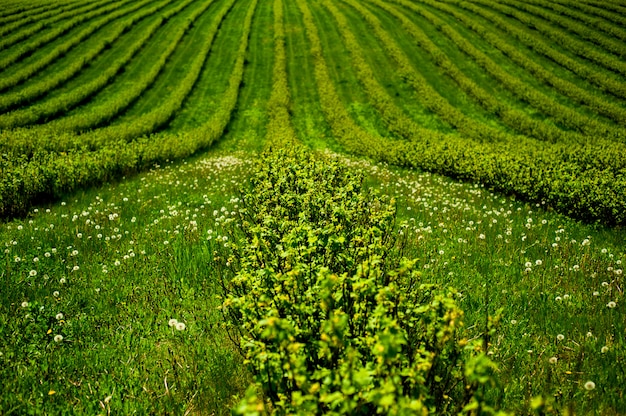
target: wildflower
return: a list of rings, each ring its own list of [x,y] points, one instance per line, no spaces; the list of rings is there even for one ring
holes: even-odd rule
[[[58,320],[63,320],[64,318],[64,317],[63,313],[59,313],[54,317]]]
[[[81,268],[77,265],[73,267],[72,270],[73,271],[77,271]]]
[[[63,340],[63,336],[59,334],[54,336],[54,341],[58,343],[62,341]]]
[[[559,296],[557,296],[555,299],[555,301],[559,302],[563,299]]]
[[[34,277],[37,275],[37,271],[36,270],[32,270],[29,272],[29,276]]]
[[[556,338],[557,338],[558,342],[559,341],[565,340],[563,339],[565,338],[563,334],[558,334]]]
[[[558,358],[554,356],[550,358],[549,361],[550,364],[556,364],[558,360]]]
[[[182,322],[177,322],[175,326],[177,331],[182,331],[186,329],[186,325]]]
[[[607,352],[608,352],[609,348],[608,346],[603,346],[601,349],[601,353],[603,354]]]
[[[25,301],[21,303],[21,307],[23,308],[27,308],[29,305],[30,304],[26,301]]]
[[[542,265],[542,260],[539,260],[539,259],[535,261],[535,264],[538,266]]]
[[[592,381],[588,381],[584,384],[584,388],[589,391],[594,390],[596,386],[594,382]]]
[[[168,321],[168,325],[171,327],[175,326],[178,322],[176,319],[173,318]]]
[[[60,284],[64,284],[66,283],[66,279],[64,277],[60,279],[59,282]]]
[[[525,265],[526,268],[530,268],[532,267],[532,263],[530,262],[526,262]]]
[[[486,238],[485,234],[481,234],[479,235],[479,239],[485,240],[484,239]]]
[[[60,294],[59,291],[54,291],[53,294],[54,297],[59,297]]]
[[[613,309],[614,308],[617,306],[616,303],[617,302],[611,301],[609,302],[608,302],[606,306],[609,308]]]

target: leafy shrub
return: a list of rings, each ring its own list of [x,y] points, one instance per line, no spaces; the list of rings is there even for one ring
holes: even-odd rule
[[[251,180],[251,189],[243,196],[240,225],[229,228],[229,235],[218,238],[224,299],[222,310],[230,323],[230,332],[238,341],[266,401],[260,401],[252,389],[237,409],[238,413],[253,414],[263,410],[268,401],[273,414],[424,414],[435,411],[439,414],[489,410],[477,393],[479,385],[492,382],[493,365],[476,344],[469,343],[460,336],[462,311],[455,303],[454,290],[421,283],[416,261],[403,258],[403,232],[397,231],[394,201],[363,190],[363,177],[337,162],[301,150],[272,152],[264,157]]]

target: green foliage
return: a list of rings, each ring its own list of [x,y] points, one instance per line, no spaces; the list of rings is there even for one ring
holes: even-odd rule
[[[430,412],[445,414],[488,412],[490,408],[476,393],[479,386],[493,383],[494,364],[480,351],[480,347],[462,338],[462,311],[456,303],[454,291],[423,282],[415,260],[403,257],[406,242],[396,228],[395,201],[364,191],[361,176],[337,162],[300,150],[269,153],[258,164],[251,180],[251,187],[242,198],[241,223],[229,228],[228,238],[220,241],[221,276],[225,295],[222,311],[231,324],[230,331],[239,344],[272,411],[278,414],[426,414]],[[236,411],[243,414],[254,414],[265,407],[263,401],[250,392]]]

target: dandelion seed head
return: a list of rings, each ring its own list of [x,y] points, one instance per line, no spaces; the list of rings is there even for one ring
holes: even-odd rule
[[[584,388],[589,391],[594,390],[596,386],[594,382],[592,381],[588,381],[584,384]]]

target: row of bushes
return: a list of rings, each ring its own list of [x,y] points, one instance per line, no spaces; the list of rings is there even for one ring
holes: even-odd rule
[[[447,5],[429,0],[422,0],[427,4],[451,15],[465,26],[479,35],[491,45],[500,51],[521,67],[526,69],[538,80],[548,85],[564,95],[588,107],[593,111],[609,118],[622,125],[626,123],[626,110],[608,100],[599,97],[585,89],[559,77],[521,52],[518,47],[504,40],[471,17],[467,13],[462,13]],[[412,9],[417,4],[400,1],[404,5],[409,4]]]
[[[423,414],[495,413],[483,400],[479,392],[479,385],[493,382],[494,365],[481,350],[480,341],[469,343],[463,336],[462,311],[454,300],[454,290],[421,283],[418,261],[402,257],[404,242],[395,228],[395,202],[363,190],[363,177],[337,162],[297,149],[269,153],[256,165],[249,188],[243,195],[240,221],[227,230],[229,245],[213,240],[209,249],[217,253],[224,296],[222,307],[230,333],[240,346],[254,375],[256,386],[236,408],[238,414],[259,414],[264,408],[273,414],[394,415]]]
[[[548,24],[541,23],[538,19],[501,4],[484,0],[475,0],[475,2],[494,9],[507,16],[509,16],[542,33],[550,39],[560,45],[585,59],[592,61],[622,76],[626,76],[626,62],[619,58],[612,55],[600,52],[597,48],[582,41],[576,39],[567,33]]]
[[[25,42],[17,46],[15,51],[4,57],[0,62],[0,70],[3,70],[14,63],[19,61],[43,45],[65,34],[71,30],[81,25],[88,20],[111,13],[127,4],[132,0],[119,0],[112,4],[84,14],[80,10],[76,12],[77,16],[65,23],[57,26],[54,29],[47,31],[41,36],[30,42]]]
[[[521,29],[499,16],[484,8],[478,7],[472,3],[454,0],[447,0],[447,3],[453,4],[459,7],[472,12],[486,19],[492,23],[498,28],[509,34],[526,46],[540,54],[543,55],[584,79],[599,87],[606,92],[621,98],[626,98],[626,84],[619,80],[612,74],[610,74],[605,71],[599,71],[597,66],[590,63],[571,58],[566,54],[553,47],[541,37],[528,30]]]
[[[89,50],[82,58],[67,65],[61,70],[48,77],[36,83],[30,83],[27,87],[15,92],[5,94],[0,97],[0,111],[6,111],[15,107],[20,104],[23,105],[27,104],[34,99],[48,92],[77,74],[88,65],[140,20],[153,15],[171,2],[173,0],[167,0],[152,7],[142,9],[136,14],[121,22],[116,28],[115,32],[100,41],[99,44]],[[4,85],[13,86],[29,77],[38,70],[44,66],[38,62],[26,68],[30,69],[20,71],[16,73],[12,77],[8,77],[0,81],[0,91]]]
[[[86,7],[96,7],[101,4],[100,2],[93,1],[82,3],[70,2],[48,3],[43,6],[38,6],[29,2],[29,3],[20,8],[16,8],[15,12],[10,14],[9,10],[5,10],[9,15],[0,18],[0,35],[3,39],[0,43],[0,50],[6,49],[7,47],[16,43],[33,33],[31,28],[18,32],[21,34],[7,37],[7,35],[23,26],[33,23],[40,30],[55,22],[74,15],[73,9],[81,8],[84,13]],[[106,0],[106,4],[113,0]],[[91,6],[94,2],[96,6]],[[22,35],[25,31],[27,35]],[[18,12],[21,8],[22,12]]]
[[[442,33],[453,41],[455,45],[515,96],[531,105],[564,126],[584,134],[585,136],[566,132],[554,125],[535,120],[525,112],[511,108],[483,89],[478,87],[465,76],[451,60],[403,13],[384,3],[377,1],[383,8],[396,16],[411,35],[417,40],[421,47],[429,52],[439,67],[448,75],[457,82],[460,87],[489,111],[498,115],[507,124],[516,130],[528,135],[528,131],[534,133],[538,139],[577,141],[587,141],[589,136],[615,139],[623,142],[626,138],[626,129],[608,124],[574,110],[557,102],[528,84],[512,75],[440,18],[413,3],[402,0],[395,1],[415,11],[427,19]],[[599,99],[588,92],[584,95],[595,103],[603,102],[599,106],[611,112],[613,120],[623,125],[626,125],[626,110],[620,107]],[[467,83],[473,88],[466,88]]]
[[[84,130],[95,127],[108,121],[135,101],[148,87],[154,83],[167,62],[191,27],[194,21],[206,11],[212,2],[207,1],[197,9],[181,24],[164,49],[148,70],[147,70],[126,89],[121,93],[106,101],[89,112],[83,112],[56,120],[47,124],[40,128],[43,132],[68,132]],[[67,111],[67,109],[81,102],[106,86],[130,61],[164,23],[169,18],[186,6],[189,2],[184,2],[167,13],[168,17],[163,17],[142,34],[127,52],[97,78],[75,89],[48,101],[0,116],[0,128],[10,129],[15,127],[34,123],[46,117]],[[64,143],[54,143],[54,147],[60,150],[64,148]],[[46,143],[30,144],[36,148]]]
[[[135,138],[136,131],[116,131],[117,139],[112,135],[100,140],[96,136],[86,141],[86,135],[64,135],[64,140],[72,137],[75,146],[71,146],[66,152],[60,152],[53,149],[39,148],[29,155],[9,154],[0,154],[0,217],[6,218],[24,214],[35,203],[56,198],[78,189],[99,184],[130,173],[144,170],[167,160],[180,159],[194,154],[200,150],[208,147],[221,137],[235,108],[242,80],[252,21],[258,0],[254,0],[250,5],[243,23],[244,29],[237,53],[235,65],[228,81],[228,86],[221,99],[222,106],[203,124],[199,127],[176,134],[157,134]],[[22,134],[21,140],[32,140],[32,135],[27,129],[15,132],[3,132],[7,140]],[[41,138],[42,143],[54,143],[55,139],[48,137]],[[89,147],[88,143],[104,143],[96,148]],[[233,4],[234,0],[222,8],[223,12]],[[97,131],[88,135],[98,135]]]
[[[626,47],[623,42],[616,41],[615,39],[607,37],[596,30],[594,26],[588,26],[571,20],[560,15],[549,12],[542,8],[521,2],[505,0],[504,3],[526,12],[532,15],[537,16],[557,25],[601,47],[607,51],[622,57],[626,57]]]
[[[298,0],[304,19],[304,24],[314,60],[316,82],[324,114],[335,136],[348,151],[398,165],[421,169],[473,182],[481,182],[501,192],[518,195],[531,200],[544,201],[557,210],[571,216],[591,222],[603,222],[607,224],[626,224],[626,162],[620,144],[603,145],[558,143],[554,144],[532,140],[522,137],[490,142],[480,142],[461,137],[433,132],[402,141],[372,136],[354,123],[341,101],[330,78],[315,25],[309,10],[304,3]],[[365,19],[371,21],[375,33],[384,32],[374,15],[364,12]],[[348,0],[355,8],[359,8],[358,4]],[[394,45],[385,45],[395,51]]]
[[[273,7],[273,14],[274,58],[272,78],[272,87],[270,97],[268,101],[267,108],[269,119],[267,130],[267,145],[273,147],[297,142],[296,134],[290,119],[291,101],[288,83],[285,42],[284,13],[282,0],[274,0]]]

